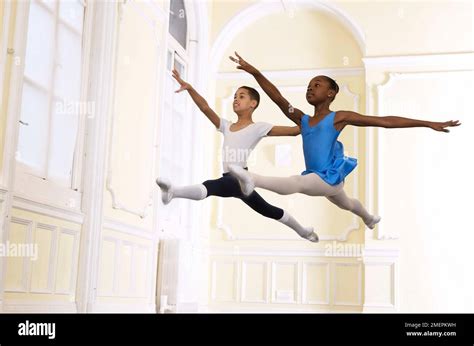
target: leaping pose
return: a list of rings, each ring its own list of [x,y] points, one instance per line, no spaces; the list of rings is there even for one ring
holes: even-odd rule
[[[266,217],[274,219],[293,229],[302,237],[313,242],[319,242],[318,236],[311,227],[303,227],[286,211],[268,203],[256,192],[251,192],[244,196],[241,191],[238,180],[229,174],[228,167],[231,163],[239,166],[242,170],[246,170],[248,156],[261,139],[266,136],[295,136],[301,134],[298,126],[291,127],[287,126],[275,126],[262,122],[253,123],[252,114],[258,106],[260,98],[259,94],[255,89],[245,86],[240,87],[234,94],[233,109],[238,117],[238,122],[232,123],[219,117],[209,106],[205,99],[188,83],[182,80],[178,72],[173,69],[173,76],[181,86],[176,92],[187,90],[193,100],[198,107],[224,136],[223,151],[223,176],[218,179],[205,181],[201,184],[186,186],[173,186],[168,180],[157,177],[156,181],[162,192],[162,201],[166,205],[174,198],[183,198],[195,200],[202,200],[209,196],[232,197],[240,199],[258,213]]]
[[[251,194],[255,187],[263,188],[284,195],[301,193],[312,196],[324,196],[330,201],[344,210],[348,210],[362,218],[367,227],[373,229],[380,220],[380,216],[370,214],[358,200],[347,196],[343,189],[345,177],[357,166],[357,159],[344,156],[343,144],[336,139],[345,127],[350,125],[363,127],[368,126],[390,128],[427,127],[437,131],[449,132],[448,127],[461,125],[458,121],[432,122],[394,116],[379,117],[362,115],[351,111],[331,111],[329,107],[339,90],[339,86],[332,78],[322,75],[314,77],[308,84],[306,95],[307,102],[314,107],[314,115],[310,116],[295,108],[286,100],[275,86],[258,70],[246,61],[235,52],[236,57],[228,57],[234,62],[238,64],[237,68],[250,73],[256,80],[265,92],[277,105],[286,116],[300,127],[303,140],[303,147],[306,169],[302,174],[289,177],[269,177],[250,173],[237,166],[230,166],[229,170],[239,181],[244,195]]]

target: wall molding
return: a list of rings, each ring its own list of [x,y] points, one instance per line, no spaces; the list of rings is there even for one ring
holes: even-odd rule
[[[216,279],[217,275],[217,264],[219,263],[215,260],[211,260],[211,282],[212,280],[211,287],[211,300],[217,302],[224,302],[222,303],[231,302],[235,302],[239,300],[238,287],[238,279],[234,281],[233,293],[232,300],[218,300],[216,295],[217,287],[217,283]],[[220,264],[230,264],[233,266],[234,274],[234,278],[239,278],[240,276],[238,263],[236,261],[228,260],[219,261]]]
[[[112,286],[110,290],[99,287],[99,281],[97,284],[95,296],[98,297],[114,297],[117,295],[118,283],[118,276],[119,270],[118,261],[119,257],[120,245],[121,240],[113,237],[106,236],[101,239],[100,254],[98,266],[99,267],[98,271],[98,275],[101,275],[101,265],[104,254],[103,247],[104,243],[108,242],[114,245],[114,255],[112,279]]]
[[[153,290],[150,291],[150,287],[153,288],[154,284],[148,275],[145,279],[145,289],[143,293],[139,294],[136,285],[137,272],[135,268],[137,267],[137,251],[141,250],[145,252],[146,260],[145,266],[147,273],[151,273],[153,264],[151,260],[154,255],[152,246],[147,246],[133,241],[111,236],[104,236],[101,243],[108,242],[114,245],[114,255],[112,279],[112,285],[111,289],[103,289],[99,286],[97,292],[97,297],[116,298],[144,298],[151,300]],[[130,249],[130,274],[127,280],[131,283],[126,292],[120,290],[120,285],[119,278],[123,261],[121,255],[123,248],[128,246]],[[101,246],[101,256],[104,255]],[[150,301],[149,303],[154,305],[154,301]],[[102,260],[102,256],[100,259],[99,268]]]
[[[55,278],[57,261],[56,260],[57,253],[58,231],[58,226],[37,222],[35,222],[35,237],[34,242],[37,243],[36,238],[38,234],[38,230],[47,231],[51,233],[50,248],[48,263],[47,280],[47,286],[44,288],[34,288],[30,286],[29,291],[31,293],[36,293],[53,294],[54,290],[53,286]],[[33,270],[28,274],[33,275]]]
[[[148,180],[150,184],[150,189],[140,207],[130,207],[127,203],[120,200],[117,194],[116,188],[113,184],[113,179],[112,160],[114,149],[114,139],[115,123],[117,115],[115,101],[115,89],[117,81],[118,54],[120,50],[120,40],[117,38],[116,50],[116,54],[114,58],[113,67],[112,87],[114,90],[111,102],[112,111],[109,132],[109,140],[107,154],[107,165],[106,190],[109,192],[112,199],[112,208],[120,210],[137,216],[143,219],[147,217],[153,204],[153,194],[154,188],[153,180],[155,169],[155,165],[157,153],[157,137],[158,117],[154,115],[158,111],[156,99],[153,103],[153,111],[148,115],[154,125],[149,128],[149,134],[152,139],[152,159],[148,175]],[[160,37],[157,37],[157,28],[158,22],[148,17],[148,15],[143,13],[135,1],[131,1],[131,8],[135,10],[140,16],[144,17],[154,31],[156,47],[157,57],[160,57]],[[123,8],[128,2],[119,3],[119,18],[117,26],[117,36],[120,36]],[[157,64],[154,76],[154,88],[158,92],[160,84],[160,71]]]
[[[366,68],[379,68],[390,69],[402,67],[421,67],[425,69],[430,65],[439,65],[452,71],[457,70],[468,70],[473,69],[474,53],[470,52],[463,52],[459,53],[434,54],[414,55],[386,56],[363,57],[362,60]]]
[[[419,75],[446,73],[446,72],[471,71],[474,69],[474,53],[470,52],[457,53],[435,54],[404,56],[366,57],[362,59],[366,70],[366,112],[369,114],[379,114],[381,109],[380,103],[381,101],[383,106],[383,96],[378,93],[392,84],[394,80],[402,75],[412,76]],[[366,196],[368,210],[382,215],[378,209],[380,202],[376,203],[376,194],[381,195],[377,189],[381,187],[375,183],[375,179],[379,173],[377,170],[380,164],[376,165],[376,159],[380,159],[378,147],[380,146],[380,133],[373,128],[368,127],[366,130],[366,155],[367,159],[366,166]],[[367,234],[371,235],[368,237],[378,240],[389,240],[398,238],[398,234],[385,234],[378,224],[375,230],[366,229]],[[376,84],[370,83],[367,79],[369,74],[374,72],[385,75],[385,80],[380,84]],[[413,68],[418,68],[418,71],[408,72]]]
[[[24,257],[22,267],[22,283],[21,287],[10,288],[6,287],[6,282],[3,287],[4,292],[10,292],[25,293],[29,292],[30,288],[31,272],[31,262],[28,258]],[[33,235],[34,221],[26,219],[12,216],[9,223],[14,223],[26,226],[26,230],[25,241],[28,245],[33,243]],[[9,227],[5,235],[5,239],[8,240],[10,237],[11,227]],[[6,277],[2,277],[2,280],[6,281]],[[6,260],[4,266],[6,267]],[[6,276],[6,269],[5,274]]]
[[[16,194],[13,197],[12,207],[18,209],[43,215],[63,220],[68,221],[81,225],[84,220],[84,213],[43,203],[40,201],[35,200],[28,196]]]
[[[262,249],[258,252],[253,249],[249,251],[240,251],[235,247],[219,251],[213,248],[210,254],[211,272],[210,277],[212,288],[209,304],[208,311],[232,311],[247,310],[255,312],[260,309],[264,312],[278,310],[277,305],[287,304],[293,306],[289,308],[282,308],[287,311],[296,312],[307,310],[314,306],[317,311],[323,311],[334,312],[347,310],[360,312],[365,309],[396,311],[398,304],[398,260],[399,250],[391,248],[370,248],[362,257],[362,261],[355,256],[338,257],[324,256],[321,250],[317,253],[301,250],[287,251]],[[386,282],[391,292],[387,292],[394,304],[383,304],[368,300],[365,303],[364,274],[364,269],[374,265],[382,265],[391,267],[390,282]],[[293,288],[294,298],[292,302],[286,299],[279,299],[275,296],[276,290],[276,273],[278,265],[294,264],[294,283]],[[258,264],[266,267],[261,278],[264,282],[265,299],[250,300],[246,298],[247,268],[248,264]],[[326,281],[325,287],[318,287],[325,291],[325,299],[314,301],[308,300],[308,290],[309,270],[310,266],[320,266],[326,269],[324,274]],[[355,285],[357,290],[354,300],[346,301],[337,296],[337,283],[342,275],[348,281],[353,275],[349,273],[336,273],[340,267],[351,267],[356,269],[357,277]],[[217,269],[220,264],[229,265],[235,269],[231,281],[226,283],[233,285],[234,295],[225,300],[217,300],[217,286],[219,273]],[[228,295],[231,286],[222,287],[227,290],[224,294]],[[239,286],[241,291],[235,291]]]
[[[389,92],[390,88],[394,86],[399,81],[419,79],[433,79],[437,80],[444,75],[457,75],[464,74],[464,71],[452,70],[447,71],[434,71],[412,72],[387,72],[388,78],[385,83],[376,86],[377,106],[377,114],[385,114],[388,102],[386,96]],[[378,138],[377,163],[376,168],[378,176],[377,197],[378,203],[377,208],[380,215],[384,215],[385,209],[382,202],[385,195],[385,189],[384,184],[379,183],[384,174],[384,163],[386,158],[381,153],[385,147],[383,131],[378,131]],[[383,223],[383,222],[377,226],[376,239],[383,240],[398,239],[400,235],[399,231],[391,232],[387,232]],[[470,56],[474,59],[474,53]],[[470,63],[474,66],[474,63]]]
[[[7,299],[3,301],[3,312],[10,313],[77,313],[78,311],[75,303],[71,302],[63,302],[55,301],[41,302],[25,300],[9,300]]]
[[[245,8],[235,15],[221,30],[214,42],[211,49],[211,62],[209,65],[214,68],[214,73],[216,73],[224,54],[230,43],[241,31],[259,19],[272,14],[285,12],[287,7],[283,3],[270,0],[264,0],[256,3]],[[306,9],[311,9],[320,11],[337,20],[345,29],[349,31],[357,43],[363,55],[365,55],[365,35],[363,30],[358,23],[334,3],[327,1],[301,0],[297,2],[291,2],[291,6],[293,10]]]
[[[364,308],[368,307],[371,308],[387,308],[398,309],[398,301],[397,297],[398,293],[398,277],[397,279],[398,271],[398,265],[396,262],[382,261],[363,261],[366,268],[370,266],[380,266],[389,267],[390,269],[391,284],[390,287],[390,303],[384,304],[373,302],[367,302],[367,298],[364,304]]]
[[[326,251],[322,246],[312,249],[303,249],[293,248],[295,249],[288,248],[284,250],[278,249],[270,249],[262,247],[246,247],[242,248],[238,246],[232,247],[211,247],[209,250],[209,256],[252,256],[291,257],[314,257],[337,258],[358,258],[361,256],[354,256],[350,255],[346,256],[325,256]]]
[[[158,241],[158,237],[157,233],[150,230],[149,229],[126,223],[110,218],[104,216],[103,228],[109,229],[118,232],[138,237],[145,239]]]
[[[302,263],[302,304],[311,305],[330,305],[331,283],[331,275],[330,277],[331,272],[330,263],[325,261],[316,261],[307,261]],[[326,271],[326,299],[323,301],[312,301],[307,299],[307,278],[308,276],[307,271],[309,266],[324,266]]]
[[[59,247],[60,238],[62,234],[69,235],[73,237],[74,247],[73,251],[71,255],[72,257],[71,262],[72,266],[71,275],[69,281],[69,287],[66,291],[57,290],[56,285],[53,287],[55,294],[65,294],[72,295],[75,291],[76,282],[77,278],[78,268],[79,255],[80,231],[76,230],[72,230],[67,228],[60,227],[58,238],[58,245]]]
[[[47,276],[47,286],[44,288],[35,288],[31,287],[31,283],[33,270],[32,268],[33,264],[29,258],[23,258],[22,277],[22,287],[16,288],[5,288],[5,292],[12,292],[29,294],[70,295],[74,294],[77,274],[77,266],[79,247],[79,241],[80,231],[66,228],[56,225],[39,222],[33,220],[21,218],[13,216],[10,222],[22,225],[27,226],[25,240],[25,244],[37,244],[35,237],[39,230],[51,231],[51,236],[49,258]],[[67,290],[56,290],[57,268],[59,259],[58,255],[60,247],[60,238],[62,234],[73,236],[73,249],[71,255],[71,271],[69,279],[69,286]]]
[[[327,75],[333,77],[360,76],[364,76],[365,72],[364,68],[360,67],[346,67],[340,68],[336,67],[334,68],[312,69],[288,70],[269,70],[261,71],[261,73],[271,80],[288,79],[304,79],[305,81],[318,75]],[[216,76],[216,80],[254,80],[253,76],[244,72],[237,71],[235,72],[218,72]]]
[[[271,280],[270,278],[271,289],[270,302],[274,304],[296,304],[300,303],[300,294],[299,269],[299,265],[298,261],[290,260],[284,261],[272,261],[270,266],[271,270]],[[292,265],[294,268],[294,273],[293,277],[294,281],[293,286],[293,299],[289,301],[279,299],[277,296],[276,282],[276,278],[278,271],[278,265]]]
[[[132,303],[128,304],[122,303],[123,304],[117,303],[112,304],[106,303],[96,303],[90,306],[89,313],[155,313],[157,312],[156,308],[154,304],[142,304]]]
[[[258,307],[254,305],[249,307],[250,303],[244,303],[240,304],[210,304],[207,308],[206,313],[259,313],[263,314],[274,313],[305,313],[314,314],[315,312],[322,313],[362,313],[362,307],[350,306],[340,306],[334,307],[302,305],[296,305],[289,307],[270,305],[266,305]]]
[[[358,263],[337,263],[332,263],[333,267],[334,265],[333,272],[333,281],[332,286],[333,288],[332,292],[333,296],[332,304],[336,306],[362,306],[362,264]],[[337,267],[357,267],[357,278],[358,282],[357,287],[358,291],[357,297],[357,301],[353,302],[347,301],[338,301],[337,292],[335,283],[336,283],[338,279],[337,274]]]
[[[269,263],[266,261],[242,260],[242,266],[241,273],[242,271],[241,290],[241,295],[240,293],[242,303],[269,303],[269,294],[268,292],[270,287],[268,287]],[[247,279],[247,265],[263,265],[264,276],[266,280],[263,281],[263,299],[249,299],[246,297]]]

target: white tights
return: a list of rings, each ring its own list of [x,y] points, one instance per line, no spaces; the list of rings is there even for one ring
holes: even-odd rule
[[[330,185],[323,180],[319,175],[312,173],[304,175],[296,175],[288,177],[271,177],[263,176],[248,172],[256,187],[258,187],[275,192],[282,195],[287,195],[296,193],[300,193],[312,196],[324,196],[330,201],[342,209],[350,211],[362,218],[365,224],[372,226],[375,217],[369,213],[357,199],[353,198],[349,198],[343,190],[344,182],[342,182],[337,185]]]

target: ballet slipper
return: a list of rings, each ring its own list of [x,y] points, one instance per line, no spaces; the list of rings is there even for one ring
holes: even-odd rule
[[[250,175],[246,170],[239,166],[232,164],[228,166],[230,174],[236,178],[238,179],[243,194],[248,197],[254,190],[255,186],[253,180]]]
[[[173,189],[171,183],[167,180],[163,178],[157,178],[156,181],[157,184],[160,188],[162,193],[161,196],[163,204],[166,205],[170,203],[170,202],[173,198]]]

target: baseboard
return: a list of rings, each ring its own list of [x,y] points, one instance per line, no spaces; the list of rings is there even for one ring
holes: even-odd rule
[[[193,303],[178,303],[176,307],[176,312],[179,313],[196,313],[200,310],[199,309],[198,303]]]
[[[88,313],[156,313],[156,308],[154,304],[112,304],[99,303],[93,304],[88,308]]]
[[[254,307],[242,307],[234,306],[228,305],[230,306],[210,306],[206,312],[207,313],[277,313],[298,314],[311,313],[309,314],[324,313],[362,313],[362,307],[358,306],[350,307],[340,307],[312,309],[306,307],[290,308],[286,308],[274,306],[269,306],[260,308]]]
[[[378,306],[374,305],[364,305],[363,308],[363,313],[396,313],[399,311],[398,310],[395,306],[387,305],[388,306],[382,305]]]
[[[0,306],[0,311],[4,313],[77,313],[77,308],[75,303],[71,302],[47,302],[25,301],[21,300],[17,301],[8,300],[3,302]]]

